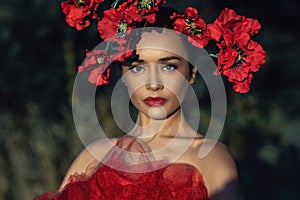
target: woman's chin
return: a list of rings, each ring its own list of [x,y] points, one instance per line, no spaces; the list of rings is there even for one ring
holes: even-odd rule
[[[154,120],[163,120],[167,118],[168,114],[165,109],[164,106],[156,105],[158,106],[152,106],[150,107],[148,112],[149,118],[150,118]]]

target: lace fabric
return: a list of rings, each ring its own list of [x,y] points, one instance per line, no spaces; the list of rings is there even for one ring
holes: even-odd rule
[[[158,161],[145,152],[151,152],[149,147],[145,144],[132,137],[127,136],[120,139],[117,144],[107,155],[103,161],[97,165],[92,164],[87,171],[93,175],[89,176],[88,173],[74,175],[70,177],[69,182],[61,192],[52,191],[39,196],[34,200],[43,200],[50,199],[59,200],[74,199],[79,200],[83,199],[96,200],[108,199],[115,200],[149,199],[158,200],[169,199],[192,200],[203,200],[208,199],[207,190],[200,173],[193,165],[182,163],[169,163],[165,160]],[[130,156],[125,152],[131,152],[140,153],[139,156]],[[119,166],[117,169],[113,166]],[[125,170],[118,170],[121,168]],[[133,171],[139,171],[138,173]]]

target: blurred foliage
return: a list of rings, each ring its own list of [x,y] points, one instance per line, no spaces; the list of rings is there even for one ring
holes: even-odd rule
[[[96,31],[92,29],[77,31],[67,26],[60,8],[60,1],[19,0],[9,1],[0,0],[0,52],[2,69],[0,75],[0,199],[30,199],[41,193],[58,187],[73,158],[84,148],[76,132],[72,116],[71,99],[73,85],[77,66],[83,61],[85,49],[91,49],[100,41]],[[187,6],[194,6],[199,8],[201,15],[211,23],[225,6],[236,9],[238,13],[259,19],[262,25],[262,30],[255,40],[262,44],[267,53],[267,62],[254,78],[251,93],[244,95],[233,93],[230,84],[226,84],[228,99],[228,111],[224,130],[221,139],[229,148],[237,164],[240,175],[242,189],[246,199],[300,199],[300,193],[298,187],[300,160],[300,105],[300,80],[298,76],[300,72],[300,42],[297,26],[300,13],[300,2],[295,0],[263,2],[258,0],[246,1],[188,0],[188,2],[169,0],[168,4],[180,9]],[[108,97],[112,86],[105,86],[97,91],[97,109],[99,113],[99,120],[108,136],[118,136],[123,133],[116,127],[111,116]],[[200,130],[205,132],[210,116],[209,110],[204,103],[201,108]],[[207,93],[202,89],[203,85],[199,80],[195,88],[201,102],[208,102]]]

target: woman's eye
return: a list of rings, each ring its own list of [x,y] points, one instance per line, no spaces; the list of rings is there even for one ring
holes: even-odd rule
[[[175,65],[166,65],[162,67],[162,70],[167,71],[173,71],[177,68],[176,67]]]
[[[138,66],[140,65],[136,66],[133,66],[129,69],[133,72],[136,73],[144,71],[144,67],[142,66]]]

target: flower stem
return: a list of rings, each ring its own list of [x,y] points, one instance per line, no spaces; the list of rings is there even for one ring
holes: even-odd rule
[[[120,0],[115,0],[111,5],[111,7],[115,8],[117,5],[119,1]]]
[[[211,54],[209,55],[213,58],[217,58],[216,59],[218,58],[218,54]]]
[[[108,41],[106,44],[105,49],[106,53],[109,49],[110,47],[110,42]]]
[[[111,42],[108,41],[106,44],[105,49],[106,53],[110,48],[111,46]],[[116,7],[119,2],[119,0],[115,0],[111,5],[112,8],[116,8]]]

